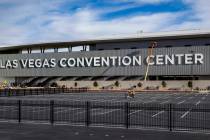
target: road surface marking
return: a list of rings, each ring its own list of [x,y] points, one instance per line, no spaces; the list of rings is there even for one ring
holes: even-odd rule
[[[133,112],[132,112],[127,115],[131,115],[136,113],[139,112],[143,111],[142,110],[138,110]]]
[[[181,104],[185,102],[187,100],[184,100],[180,102],[177,104]]]
[[[190,110],[186,112],[180,117],[183,118],[184,118],[188,113],[189,115]]]
[[[195,104],[197,105],[200,104],[201,101],[199,101]]]
[[[169,102],[170,101],[165,101],[159,104],[164,104]]]
[[[110,111],[99,113],[93,114],[94,116],[97,115],[102,115],[110,113],[116,111],[121,110],[119,109],[115,109]]]
[[[154,117],[165,112],[166,111],[161,111],[157,113],[153,115],[151,116]]]

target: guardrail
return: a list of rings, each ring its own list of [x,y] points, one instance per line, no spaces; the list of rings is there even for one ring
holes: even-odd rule
[[[185,130],[206,131],[210,131],[210,104],[201,104],[197,105],[189,104],[144,104],[136,102],[126,102],[96,101],[85,101],[63,100],[24,100],[4,99],[0,99],[0,120],[13,121],[20,122],[41,122],[53,124],[69,124],[73,125],[96,126],[102,126],[104,127],[109,126],[129,128],[150,128],[165,129],[170,131],[177,130]]]

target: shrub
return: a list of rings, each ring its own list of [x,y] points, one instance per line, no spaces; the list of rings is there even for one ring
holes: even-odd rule
[[[196,87],[195,90],[199,90],[199,87]]]
[[[164,81],[162,81],[161,85],[162,83],[162,87],[166,87],[167,85],[168,84]]]
[[[98,87],[98,82],[96,81],[94,81],[93,85],[94,87]]]
[[[137,85],[138,87],[142,87],[142,83],[140,81]]]
[[[193,87],[193,85],[192,81],[189,81],[188,83],[188,87],[191,88]]]
[[[76,83],[75,81],[74,86],[77,87],[78,85],[77,81]]]
[[[116,81],[114,85],[117,87],[119,87],[119,81]]]

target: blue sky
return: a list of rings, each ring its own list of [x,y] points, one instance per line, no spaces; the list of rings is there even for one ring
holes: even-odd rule
[[[139,31],[148,32],[156,32],[165,31],[184,30],[199,29],[206,30],[210,29],[209,24],[210,19],[209,0],[0,0],[0,46],[4,46],[13,45],[46,42],[65,41],[96,38],[119,35],[132,35],[138,33]]]

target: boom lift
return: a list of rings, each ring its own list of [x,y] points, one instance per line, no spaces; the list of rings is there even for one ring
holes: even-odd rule
[[[157,48],[157,42],[152,42],[148,49],[148,57],[151,57],[149,56],[153,55],[153,50],[156,46]],[[148,75],[149,67],[151,59],[149,58],[148,59],[148,63],[146,69],[144,80],[146,82]],[[133,88],[132,90],[128,90],[128,96],[126,97],[134,98],[135,94],[135,90]]]
[[[148,58],[149,56],[148,60],[147,64],[148,62],[146,69],[144,80],[145,82],[147,80],[149,68],[151,59],[150,60],[150,56],[154,55],[153,54],[153,50],[156,46],[157,48],[157,42],[152,42],[148,49]]]

